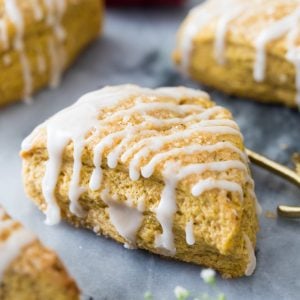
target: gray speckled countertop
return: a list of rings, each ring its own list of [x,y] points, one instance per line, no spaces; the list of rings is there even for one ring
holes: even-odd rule
[[[176,285],[181,285],[195,292],[209,292],[209,288],[199,278],[200,267],[193,265],[164,259],[139,250],[130,251],[108,239],[97,237],[92,233],[81,229],[76,230],[63,223],[54,227],[48,227],[43,224],[44,217],[26,198],[23,191],[20,177],[21,165],[18,153],[22,139],[38,124],[54,113],[75,101],[83,93],[103,86],[130,82],[150,87],[166,85],[186,85],[192,87],[200,86],[178,74],[172,65],[170,54],[174,46],[176,31],[190,5],[179,9],[111,10],[107,13],[104,37],[100,39],[86,51],[64,77],[60,88],[53,90],[45,90],[36,95],[34,103],[30,106],[21,103],[0,110],[0,201],[13,216],[21,220],[36,232],[46,244],[57,250],[86,295],[90,295],[97,299],[143,299],[144,291],[151,290],[158,299],[174,299],[173,290]],[[260,219],[261,229],[258,236],[257,255],[257,269],[252,277],[233,280],[224,280],[218,277],[218,288],[227,295],[228,299],[299,299],[300,295],[300,253],[299,221],[266,218],[263,214]],[[209,90],[216,102],[229,108],[233,113],[243,132],[247,146],[285,164],[291,165],[290,158],[293,152],[300,151],[300,113],[280,106],[269,106],[240,99],[234,99],[212,90]],[[253,170],[257,194],[264,210],[274,211],[278,203],[300,204],[299,189],[254,166]]]

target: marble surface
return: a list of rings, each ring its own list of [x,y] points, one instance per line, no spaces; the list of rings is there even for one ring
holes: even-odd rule
[[[210,292],[209,287],[202,283],[198,273],[202,270],[199,266],[163,259],[140,250],[130,251],[108,239],[97,237],[92,233],[84,230],[75,230],[66,224],[48,228],[43,222],[44,217],[26,198],[22,189],[20,160],[18,156],[21,141],[36,125],[62,108],[72,103],[83,93],[103,86],[130,82],[149,87],[183,85],[198,87],[200,86],[178,74],[172,64],[170,54],[174,46],[176,29],[192,4],[190,3],[181,9],[109,10],[107,14],[104,37],[100,39],[86,51],[64,77],[61,86],[55,90],[45,90],[36,95],[33,105],[17,104],[0,110],[0,201],[14,217],[18,218],[35,231],[46,244],[57,250],[86,295],[91,296],[95,299],[143,299],[144,291],[151,290],[157,299],[174,299],[173,290],[176,285],[181,285],[192,291],[195,296],[199,292]],[[299,275],[300,269],[299,221],[266,218],[263,213],[260,219],[261,229],[258,236],[257,255],[257,269],[252,277],[233,280],[224,280],[218,277],[218,288],[227,295],[227,299],[299,299],[300,283]],[[244,135],[247,146],[291,167],[291,156],[293,152],[300,151],[300,114],[287,108],[276,106],[268,106],[240,99],[231,98],[215,91],[209,90],[216,102],[231,109]],[[300,203],[299,189],[261,169],[253,167],[257,195],[264,210],[274,211],[279,203],[295,204]]]

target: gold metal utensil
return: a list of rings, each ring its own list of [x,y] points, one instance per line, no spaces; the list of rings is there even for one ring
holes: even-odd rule
[[[299,187],[300,187],[300,176],[295,172],[287,167],[284,166],[259,154],[249,149],[246,149],[246,152],[251,162],[266,169],[279,176],[285,179]],[[279,205],[277,208],[278,215],[283,217],[290,218],[300,218],[300,205],[299,207],[283,205]]]

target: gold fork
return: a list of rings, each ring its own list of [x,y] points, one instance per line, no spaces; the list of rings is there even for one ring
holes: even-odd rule
[[[246,152],[251,162],[266,169],[279,176],[285,179],[299,187],[300,187],[300,176],[294,171],[278,163],[259,154],[249,149],[246,149]],[[279,216],[290,218],[300,218],[300,206],[295,206],[279,205],[277,208],[277,212]]]

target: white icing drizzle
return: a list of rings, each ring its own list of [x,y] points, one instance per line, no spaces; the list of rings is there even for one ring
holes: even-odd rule
[[[256,58],[254,68],[254,72],[253,76],[256,81],[260,82],[264,81],[265,77],[266,65],[266,46],[271,42],[281,37],[293,29],[294,26],[298,26],[295,23],[296,20],[299,20],[300,16],[300,8],[293,13],[280,20],[270,24],[270,25],[259,34],[255,42],[256,52]]]
[[[189,14],[187,23],[184,26],[180,42],[181,51],[182,55],[181,64],[183,72],[187,72],[190,66],[190,60],[193,48],[194,38],[199,31],[207,24],[213,19],[214,15],[209,13],[208,8],[200,6],[193,9]]]
[[[196,134],[205,133],[220,134],[237,135],[241,135],[239,131],[230,127],[224,126],[218,126],[204,127],[200,124],[196,124],[195,128],[190,128],[185,130],[173,133],[165,136],[161,136],[159,140],[157,137],[152,137],[146,138],[141,140],[137,143],[131,148],[125,151],[121,157],[121,162],[125,162],[127,160],[132,156],[134,152],[142,148],[143,149],[139,151],[147,151],[151,150],[154,151],[158,151],[166,144],[175,141],[179,139],[185,139],[190,138]]]
[[[8,17],[15,26],[16,30],[14,44],[14,48],[19,51],[23,51],[24,46],[23,42],[24,30],[24,22],[22,14],[16,2],[16,0],[7,0],[4,2],[5,6],[5,10],[8,16]]]
[[[140,164],[141,160],[149,155],[151,151],[156,152],[162,149],[165,144],[174,141],[184,138],[188,138],[196,133],[204,133],[209,132],[215,134],[236,134],[236,131],[231,131],[228,127],[224,127],[220,126],[220,131],[216,130],[216,127],[212,127],[208,128],[204,127],[200,129],[188,130],[179,132],[169,135],[158,138],[154,137],[147,138],[135,144],[132,148],[127,150],[121,157],[121,161],[124,162],[130,157],[133,151],[132,149],[137,150],[141,144],[142,147],[133,157],[130,163],[129,168],[129,172],[130,178],[134,181],[139,179],[140,175],[138,168]]]
[[[72,141],[75,149],[81,150],[74,154],[74,165],[79,165],[81,160],[82,152],[83,148],[78,146],[83,142],[86,135],[92,129],[97,127],[98,121],[98,115],[102,108],[116,104],[124,98],[127,94],[118,90],[114,92],[108,88],[100,91],[89,93],[81,98],[73,105],[50,118],[44,125],[47,130],[47,138],[48,160],[46,166],[45,175],[43,179],[42,190],[47,205],[46,214],[46,224],[51,225],[57,224],[60,220],[60,210],[57,204],[55,194],[55,190],[62,162],[62,156],[64,149],[68,143]],[[71,204],[73,208],[78,206],[78,202],[79,192],[76,190],[68,192],[73,195]],[[75,181],[75,176],[78,176],[76,172],[73,172],[71,182]],[[28,137],[27,142],[32,138]],[[127,95],[131,95],[130,91]],[[37,134],[34,131],[33,135]],[[65,121],[67,118],[68,122]]]
[[[247,178],[253,188],[252,191],[250,188],[249,192],[250,194],[253,198],[255,202],[256,208],[256,213],[257,215],[261,215],[263,210],[256,196],[255,191],[255,183],[253,179],[250,176]]]
[[[224,13],[224,15],[222,15],[217,23],[215,41],[215,48],[214,46],[215,53],[215,57],[217,61],[221,65],[225,63],[225,59],[224,55],[225,49],[225,44],[226,34],[227,34],[230,22],[240,15],[240,14],[245,8],[245,3],[244,5],[240,4],[237,6],[232,8],[228,3],[228,12]]]
[[[41,21],[43,18],[43,11],[41,6],[40,5],[39,0],[31,0],[32,2],[32,7],[34,15],[36,21]]]
[[[157,235],[155,241],[155,246],[160,249],[163,254],[172,256],[176,254],[176,249],[174,241],[173,228],[173,222],[174,216],[177,210],[176,199],[176,190],[175,192],[177,181],[173,175],[174,169],[175,171],[174,165],[170,163],[171,164],[167,164],[163,172],[164,180],[164,186],[159,204],[155,210],[157,219],[161,225],[162,229],[162,233]]]
[[[48,25],[52,27],[56,37],[61,41],[65,40],[66,34],[66,33],[64,29],[61,24],[61,21],[66,9],[66,0],[44,0],[45,5],[48,11],[47,20]]]
[[[55,35],[56,39],[50,38],[48,44],[52,67],[52,75],[50,83],[50,87],[54,88],[58,86],[60,82],[63,70],[65,63],[65,54],[63,46],[63,41],[64,43],[66,37],[66,33],[61,23],[64,14],[66,9],[66,0],[44,0],[47,7],[49,11],[47,22],[52,28]]]
[[[65,39],[66,35],[65,31],[61,23],[61,21],[66,9],[66,0],[43,0],[47,11],[47,24],[52,27],[54,33],[57,40],[56,44],[50,37],[49,46],[49,53],[52,63],[52,74],[50,82],[50,86],[57,86],[60,80],[64,65],[64,56],[62,44]],[[5,12],[15,28],[15,35],[13,43],[14,49],[18,52],[22,71],[24,85],[23,98],[25,102],[30,103],[34,84],[33,81],[30,62],[27,56],[24,41],[25,21],[20,8],[16,0],[4,0],[4,6]],[[8,49],[9,43],[7,24],[5,19],[0,19],[0,40],[3,46],[4,50]],[[42,21],[44,14],[41,4],[38,0],[32,0],[31,4],[33,12],[36,22]],[[45,58],[38,57],[38,72],[43,73],[45,68]]]
[[[40,130],[43,128],[44,124],[42,124],[34,128],[34,129],[31,134],[26,137],[22,142],[21,147],[21,149],[25,151],[29,151],[32,147],[32,145],[37,138],[40,134]]]
[[[298,8],[290,14],[275,22],[270,24],[266,29],[261,32],[255,42],[256,50],[256,58],[254,68],[254,79],[259,82],[264,81],[266,73],[266,47],[269,43],[286,35],[287,35],[287,40],[286,45],[287,51],[286,56],[287,60],[291,62],[294,66],[296,75],[295,76],[296,98],[296,103],[300,109],[300,61],[299,46],[296,45],[296,41],[299,36],[300,8],[298,4]]]
[[[189,245],[194,245],[195,241],[195,239],[193,229],[193,221],[191,220],[189,221],[188,221],[185,228],[186,236],[186,243]]]
[[[20,51],[22,52],[19,52],[20,58],[20,62],[22,67],[23,73],[24,87],[23,96],[25,103],[30,103],[31,101],[32,86],[33,84],[32,80],[32,76],[30,68],[29,61],[24,51]]]
[[[252,243],[251,242],[248,236],[249,235],[244,234],[244,238],[246,245],[247,250],[249,255],[249,260],[248,264],[246,268],[245,275],[248,276],[252,275],[256,267],[256,258]]]
[[[101,187],[102,177],[102,170],[101,166],[102,162],[102,158],[103,152],[106,147],[112,147],[115,141],[114,137],[115,138],[120,137],[124,137],[126,132],[124,131],[120,131],[122,132],[117,132],[107,136],[99,143],[97,145],[94,150],[94,156],[93,161],[94,165],[94,169],[91,176],[89,186],[92,190],[97,190]]]
[[[183,32],[181,33],[179,46],[181,50],[182,57],[181,64],[184,72],[188,72],[190,65],[190,61],[193,49],[194,40],[197,34],[206,26],[212,21],[221,16],[223,16],[221,20],[218,23],[216,31],[218,37],[215,41],[215,54],[220,62],[224,62],[224,56],[221,52],[224,47],[226,34],[230,21],[235,18],[238,14],[236,6],[237,0],[217,1],[219,0],[209,0],[211,1],[206,1],[193,9],[191,11],[183,28]]]
[[[44,2],[48,12],[47,17],[47,24],[52,28],[55,38],[50,37],[48,41],[48,51],[50,56],[51,62],[51,72],[50,87],[55,88],[60,84],[61,78],[65,62],[65,55],[63,47],[63,43],[66,37],[66,33],[62,25],[61,21],[66,9],[66,0],[44,0]]]
[[[60,212],[55,195],[55,190],[62,162],[63,150],[69,143],[73,143],[73,172],[69,189],[70,208],[71,212],[80,217],[83,212],[78,201],[84,190],[80,182],[80,173],[82,165],[81,157],[88,139],[98,135],[114,120],[115,124],[126,119],[124,127],[102,137],[93,149],[94,155],[93,159],[94,167],[89,184],[90,190],[99,190],[103,188],[102,181],[102,168],[106,165],[102,158],[106,152],[108,168],[115,168],[119,161],[129,164],[129,175],[132,180],[138,180],[141,175],[148,179],[152,175],[156,167],[162,162],[161,172],[164,183],[160,201],[154,211],[163,231],[155,237],[155,245],[165,254],[172,255],[176,253],[173,232],[173,220],[177,211],[176,196],[177,184],[188,177],[198,175],[199,179],[191,185],[191,194],[197,197],[209,190],[224,190],[237,194],[242,202],[244,193],[240,183],[228,179],[225,175],[229,170],[234,169],[242,173],[250,195],[255,196],[253,189],[254,185],[250,177],[247,165],[248,159],[244,152],[232,143],[216,141],[213,145],[199,142],[199,137],[206,136],[225,135],[242,137],[235,122],[223,118],[222,108],[216,107],[205,108],[200,105],[180,104],[180,100],[188,94],[198,97],[203,95],[190,89],[178,88],[170,88],[151,90],[129,85],[124,86],[108,87],[88,94],[79,99],[75,104],[55,115],[35,130],[22,144],[24,151],[28,151],[36,138],[40,129],[45,128],[47,132],[47,141],[48,159],[42,187],[44,197],[47,205],[46,214],[48,224],[54,224],[60,221]],[[143,209],[133,207],[128,202],[120,203],[105,190],[101,194],[101,198],[108,205],[110,218],[117,231],[125,238],[130,245],[134,244],[133,232],[138,229],[141,221]],[[221,150],[228,151],[235,154],[235,159],[200,163],[183,164],[177,157],[203,153],[215,153]],[[125,100],[130,98],[135,99],[131,107],[107,113],[103,119],[101,113],[103,109],[116,108]],[[151,114],[160,111],[172,112],[181,116],[160,119]],[[206,172],[218,173],[217,179],[210,177],[200,178]],[[139,115],[141,123],[131,124],[130,119]],[[156,102],[157,97],[168,96],[167,102]],[[153,101],[149,103],[142,101],[141,95],[147,97]],[[127,219],[132,219],[126,227],[123,223]],[[180,141],[184,142],[185,146],[175,146]],[[169,144],[174,147],[169,148]]]
[[[230,27],[230,22],[237,18],[242,17],[244,13],[250,10],[257,5],[265,5],[264,1],[257,0],[252,3],[248,1],[239,1],[235,0],[221,1],[210,0],[205,2],[192,10],[183,27],[183,31],[181,35],[179,46],[181,50],[182,58],[181,65],[186,73],[190,66],[190,60],[192,55],[193,45],[196,35],[206,26],[211,22],[216,20],[215,38],[214,49],[214,54],[217,62],[221,65],[225,63],[225,40]],[[271,20],[265,29],[258,33],[258,35],[253,44],[256,50],[253,71],[253,77],[255,81],[262,82],[265,80],[266,72],[267,55],[266,50],[267,45],[272,42],[287,35],[286,49],[287,48],[286,58],[294,65],[296,72],[295,84],[296,88],[296,102],[300,108],[300,51],[297,42],[300,33],[299,29],[300,17],[300,7],[296,4],[296,8],[290,13],[278,20]],[[276,3],[285,3],[282,1],[268,1],[270,15],[276,11]]]
[[[22,67],[24,86],[23,97],[26,103],[30,101],[30,97],[32,90],[32,78],[29,61],[25,52],[24,45],[24,20],[21,12],[15,0],[7,0],[4,2],[5,6],[5,10],[9,18],[14,25],[16,29],[15,38],[13,46],[19,54],[21,67]]]
[[[192,194],[195,196],[199,196],[206,191],[214,189],[221,189],[226,190],[232,192],[237,192],[242,200],[243,198],[243,192],[241,186],[237,183],[226,180],[205,179],[203,180],[202,180],[192,188]]]
[[[136,236],[139,229],[142,223],[143,219],[143,207],[140,203],[135,209],[129,197],[126,202],[118,202],[117,197],[113,197],[109,196],[109,191],[106,189],[101,192],[101,198],[106,205],[108,206],[108,210],[111,223],[112,223],[117,231],[127,242],[125,245],[126,248],[134,248],[136,245]]]
[[[173,156],[176,157],[177,155],[184,154],[192,155],[194,154],[206,152],[212,152],[224,149],[229,149],[234,152],[239,154],[241,158],[245,163],[246,157],[245,153],[232,144],[228,142],[219,142],[212,145],[192,145],[178,148],[174,148],[168,151],[157,154],[153,156],[149,163],[141,168],[141,172],[144,178],[148,178],[152,175],[157,164],[158,164],[162,161],[167,159]]]
[[[47,205],[46,212],[46,224],[51,225],[57,224],[60,220],[60,210],[56,200],[55,193],[55,189],[61,166],[62,162],[63,149],[67,144],[69,140],[62,135],[57,137],[55,130],[50,126],[48,126],[47,131],[47,142],[48,156],[48,160],[46,164],[45,174],[43,178],[42,185],[42,191]]]
[[[29,244],[35,240],[35,236],[29,231],[23,227],[19,227],[15,229],[13,228],[17,223],[9,218],[4,220],[5,212],[0,206],[0,234],[5,231],[9,230],[10,234],[8,238],[4,240],[0,240],[0,282],[8,266],[17,258],[21,251],[23,247]]]
[[[8,40],[7,29],[7,25],[4,19],[1,19],[0,22],[0,39],[4,49],[7,50],[9,45],[8,42],[9,42]]]
[[[94,169],[90,181],[90,187],[92,190],[96,190],[100,188],[102,179],[102,171],[101,167],[103,151],[108,147],[112,147],[116,138],[123,138],[122,142],[109,153],[107,157],[107,163],[110,168],[115,168],[124,147],[135,137],[135,133],[141,130],[145,133],[155,134],[156,132],[152,130],[146,131],[145,130],[150,123],[144,122],[121,131],[113,133],[105,137],[94,149]],[[155,127],[161,128],[167,125],[182,124],[186,124],[190,121],[194,121],[204,119],[200,124],[207,125],[204,120],[211,115],[210,114],[220,110],[220,107],[213,107],[199,114],[194,115],[190,115],[184,118],[159,119],[146,115],[143,117]],[[174,104],[152,103],[149,104],[149,110],[146,106],[146,102],[144,105],[138,104],[138,107],[116,112],[109,117],[110,122],[118,117],[130,116],[134,113],[144,113],[148,111],[152,111],[155,107],[157,109],[174,110]],[[208,122],[213,125],[224,124],[228,124],[235,127],[235,123],[228,120],[209,120]],[[136,157],[136,161],[132,161],[131,173],[133,178],[139,177],[139,173],[135,171],[138,160]],[[107,119],[103,119],[103,123],[107,122]],[[233,147],[231,143],[231,147]]]

